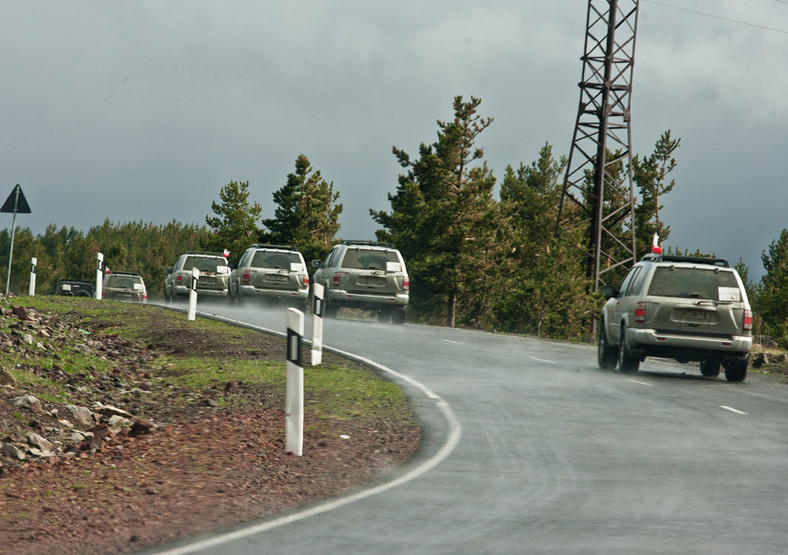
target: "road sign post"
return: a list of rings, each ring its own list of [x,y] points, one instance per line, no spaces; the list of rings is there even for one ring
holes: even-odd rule
[[[294,308],[287,308],[287,351],[286,404],[286,451],[302,457],[303,443],[304,402],[303,381],[302,343],[304,331],[304,313]]]
[[[36,272],[37,258],[32,256],[31,263],[31,268],[29,284],[29,296],[35,296],[36,276]]]
[[[192,273],[189,292],[188,317],[186,318],[190,321],[194,321],[196,316],[197,294],[197,286],[200,272],[197,268],[193,268]]]
[[[102,288],[103,284],[103,253],[99,252],[97,255],[96,276],[95,299],[100,300],[103,298]]]
[[[324,300],[324,285],[317,283],[313,283],[312,321],[312,334],[311,357],[311,365],[316,366],[321,364],[322,360],[323,318]]]
[[[0,208],[0,212],[9,213],[13,213],[11,239],[9,252],[8,269],[6,282],[5,295],[8,296],[10,283],[13,254],[13,249],[15,236],[16,222],[16,217],[17,213],[32,213],[19,184],[17,184],[5,202]]]

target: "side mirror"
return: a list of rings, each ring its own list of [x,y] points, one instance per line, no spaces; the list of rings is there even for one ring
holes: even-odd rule
[[[312,260],[311,262],[311,266],[316,269],[320,267],[321,263],[321,261],[319,260]]]
[[[600,287],[600,292],[606,300],[616,297],[618,291],[612,286],[608,285],[604,285]]]
[[[164,268],[163,270],[166,276],[172,273],[172,268]]]

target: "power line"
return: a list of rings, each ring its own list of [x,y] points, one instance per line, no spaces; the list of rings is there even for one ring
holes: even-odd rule
[[[654,0],[643,0],[643,1],[657,5],[677,10],[726,21],[739,24],[784,34],[788,34],[788,30],[779,29],[735,19],[686,8],[668,4]],[[788,0],[774,0],[781,3],[788,4]]]

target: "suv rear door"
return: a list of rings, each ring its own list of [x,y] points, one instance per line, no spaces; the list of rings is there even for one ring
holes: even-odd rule
[[[307,272],[302,258],[296,251],[273,250],[257,250],[249,264],[249,284],[259,289],[271,289],[296,290],[304,287],[303,280]]]
[[[644,325],[659,332],[666,333],[728,337],[742,334],[745,304],[741,288],[734,272],[730,269],[716,268],[703,268],[677,264],[669,266],[657,266],[649,285],[646,312],[648,320]]]
[[[404,268],[396,250],[388,249],[373,249],[361,247],[352,246],[348,247],[342,260],[340,271],[340,286],[349,293],[366,294],[393,295],[403,291]]]

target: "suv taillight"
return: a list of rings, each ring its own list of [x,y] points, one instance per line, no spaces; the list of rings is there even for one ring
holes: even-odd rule
[[[181,273],[178,273],[176,277],[176,282],[181,283],[183,281],[183,277]]]
[[[644,324],[646,320],[646,301],[641,301],[636,304],[635,311],[635,324]]]
[[[340,284],[340,276],[341,276],[340,272],[336,272],[333,274],[332,283],[335,286],[339,286]]]
[[[751,331],[753,326],[752,311],[745,309],[744,312],[743,323],[743,327],[744,331]]]
[[[403,280],[402,288],[406,291],[409,290],[409,279],[408,277],[404,277]]]
[[[245,271],[243,274],[242,278],[243,282],[248,284],[250,280],[250,275],[249,271]]]
[[[308,286],[310,282],[310,279],[308,275],[304,275],[303,284],[304,286]]]

